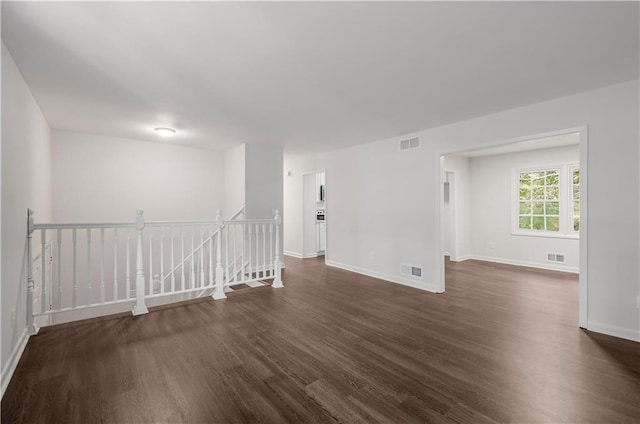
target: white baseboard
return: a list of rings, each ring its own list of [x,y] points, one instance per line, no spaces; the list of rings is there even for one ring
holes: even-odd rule
[[[315,258],[319,256],[323,256],[324,254],[325,253],[320,254],[316,253],[309,254],[307,255],[303,255],[299,253],[290,251],[284,251],[283,254],[292,257],[300,259]]]
[[[497,263],[541,269],[579,274],[579,268],[565,266],[563,265],[546,264],[531,262],[499,258],[475,255],[469,255],[463,259],[458,258],[458,262],[459,261],[470,259],[489,262]]]
[[[455,258],[455,259],[450,257],[450,260],[453,262],[461,262],[474,258],[470,255],[462,255]]]
[[[342,263],[330,260],[326,260],[326,265],[357,273],[360,274],[407,286],[435,293],[437,292],[437,285],[413,280],[394,275],[383,273],[376,271]]]
[[[640,331],[631,329],[592,321],[587,321],[587,330],[603,334],[625,339],[637,342],[640,342]]]
[[[303,258],[302,254],[296,252],[284,250],[283,253],[284,255],[296,258]]]
[[[26,327],[23,331],[10,356],[9,359],[2,370],[1,377],[1,390],[0,399],[4,394],[6,389],[11,379],[19,361],[23,353],[29,338],[29,337]]]

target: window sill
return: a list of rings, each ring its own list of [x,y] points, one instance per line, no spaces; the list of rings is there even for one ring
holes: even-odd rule
[[[557,233],[559,234],[549,232],[519,231],[512,231],[510,235],[515,236],[540,237],[545,238],[555,238],[566,239],[579,240],[579,234],[567,234]]]

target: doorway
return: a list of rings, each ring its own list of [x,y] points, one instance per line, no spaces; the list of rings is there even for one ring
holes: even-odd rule
[[[457,257],[456,248],[456,231],[455,226],[456,222],[455,215],[455,172],[449,171],[445,171],[445,179],[443,187],[443,197],[444,205],[443,226],[444,256],[455,261]]]
[[[326,256],[327,244],[327,234],[326,227],[327,223],[326,204],[326,180],[325,171],[316,171],[303,174],[303,258],[311,258],[321,256]]]
[[[578,281],[578,314],[580,327],[586,327],[588,314],[587,307],[588,290],[587,277],[587,216],[588,148],[587,127],[582,127],[511,140],[487,146],[482,149],[452,151],[441,155],[440,212],[440,248],[441,272],[440,291],[445,292],[445,261],[460,262],[469,259],[575,273]],[[534,159],[532,163],[525,162],[529,151]],[[510,165],[504,165],[509,160],[516,160]]]

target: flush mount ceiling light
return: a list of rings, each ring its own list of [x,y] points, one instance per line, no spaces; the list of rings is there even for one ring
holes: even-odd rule
[[[165,137],[169,137],[173,136],[176,132],[174,129],[166,127],[158,127],[153,130],[160,136]]]

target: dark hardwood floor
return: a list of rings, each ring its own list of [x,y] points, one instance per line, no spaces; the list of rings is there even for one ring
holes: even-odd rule
[[[305,423],[431,423],[638,423],[640,419],[640,344],[586,332],[577,328],[577,279],[574,275],[472,261],[447,265],[447,293],[438,295],[327,267],[319,260],[286,259],[285,288],[277,290],[266,287],[243,291],[223,301],[203,300],[159,309],[140,317],[123,315],[45,328],[29,342],[2,402],[2,423],[196,423]]]

